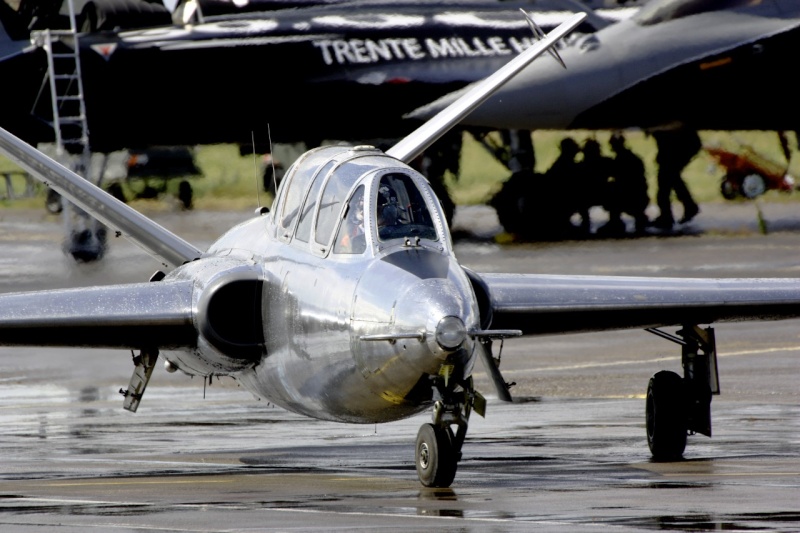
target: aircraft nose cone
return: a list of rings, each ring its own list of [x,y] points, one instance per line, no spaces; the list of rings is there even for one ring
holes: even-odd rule
[[[479,310],[470,282],[463,269],[449,256],[422,250],[403,250],[377,261],[361,278],[354,302],[351,325],[357,344],[357,360],[372,389],[381,394],[388,388],[407,391],[443,372],[455,376],[469,375],[475,359],[475,340],[468,332],[480,327]]]
[[[467,336],[467,330],[463,320],[455,316],[448,316],[441,319],[436,327],[435,334],[435,338],[438,345],[445,350],[454,350],[459,348],[464,342]]]
[[[467,336],[468,326],[477,322],[476,314],[470,305],[468,295],[464,293],[465,288],[447,278],[439,278],[419,281],[397,300],[395,319],[399,331],[418,331],[421,335],[421,347],[428,353],[427,360],[432,353],[434,359],[440,362],[447,360],[454,353],[466,349],[470,352],[471,339]]]

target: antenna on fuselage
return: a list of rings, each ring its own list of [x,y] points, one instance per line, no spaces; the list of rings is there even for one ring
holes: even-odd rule
[[[254,180],[256,188],[257,200],[257,211],[261,209],[260,196],[259,186],[258,179],[258,168],[256,158],[256,148],[254,136],[254,133],[251,129],[251,142],[253,149],[254,175]]]
[[[270,154],[270,163],[272,168],[272,172],[273,188],[277,197],[277,182],[275,164],[275,159],[273,153],[273,146],[271,138],[271,130],[269,124],[267,124],[268,132],[268,139]]]

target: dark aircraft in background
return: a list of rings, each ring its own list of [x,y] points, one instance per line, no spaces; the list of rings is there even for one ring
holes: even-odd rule
[[[447,93],[486,76],[530,44],[531,38],[526,22],[518,17],[521,5],[537,14],[539,24],[546,32],[583,6],[573,0],[531,0],[512,2],[489,1],[433,2],[333,2],[301,8],[234,12],[199,17],[195,11],[188,24],[161,23],[164,13],[151,15],[147,28],[93,31],[80,34],[79,45],[90,149],[93,153],[156,146],[232,143],[251,147],[254,138],[259,152],[268,152],[270,142],[304,142],[312,147],[324,140],[395,139],[410,132],[414,127],[402,115]],[[26,35],[22,57],[0,63],[0,78],[20,80],[3,95],[0,125],[31,143],[53,142],[51,97],[42,89],[47,71],[44,50],[31,48]],[[615,21],[592,13],[578,31],[588,32]],[[148,3],[143,0],[127,0],[129,7]],[[301,117],[316,117],[313,128]],[[180,18],[184,5],[178,5],[174,18]],[[365,102],[371,105],[370,112],[360,112]],[[85,26],[79,13],[79,27]]]
[[[465,119],[464,124],[488,129],[555,130],[577,129],[600,130],[684,128],[691,130],[797,130],[800,126],[800,107],[791,74],[800,48],[800,2],[793,0],[650,0],[629,18],[568,42],[560,53],[570,68],[565,73],[550,61],[535,62]],[[408,116],[425,119],[457,97],[457,92],[413,112]],[[723,182],[723,194],[729,195],[742,187],[741,183],[727,184]],[[745,189],[765,191],[767,176],[763,176],[759,186],[745,185]]]
[[[203,252],[1,129],[0,150],[79,205],[159,259],[168,273],[158,272],[148,282],[0,295],[0,346],[60,346],[139,350],[123,406],[136,411],[159,355],[164,355],[166,369],[205,377],[229,375],[257,395],[297,413],[328,420],[368,424],[402,419],[432,408],[432,422],[421,425],[415,444],[416,471],[423,486],[450,486],[455,475],[472,410],[483,416],[487,402],[473,387],[472,373],[477,359],[481,358],[503,401],[512,399],[491,351],[492,339],[513,336],[642,328],[681,345],[683,376],[671,371],[659,372],[649,381],[646,404],[646,434],[655,458],[677,460],[684,452],[688,432],[711,435],[710,399],[719,389],[714,329],[699,326],[719,321],[786,319],[800,317],[800,279],[702,279],[479,273],[465,269],[457,262],[441,207],[427,179],[407,164],[518,70],[580,22],[580,13],[568,20],[434,118],[384,152],[374,147],[331,145],[314,148],[297,159],[282,182],[272,210],[232,228]],[[679,326],[675,335],[656,328]]]
[[[301,142],[314,147],[326,140],[369,141],[380,145],[409,133],[415,125],[401,117],[416,107],[488,75],[532,43],[527,23],[519,17],[519,7],[535,11],[543,30],[551,29],[572,13],[587,9],[574,0],[391,2],[299,2],[261,1],[240,3],[212,1],[182,2],[168,9],[159,2],[140,0],[102,0],[73,2],[74,25],[60,2],[21,2],[16,12],[3,3],[0,16],[7,35],[0,34],[0,51],[6,51],[0,64],[0,79],[16,81],[5,85],[0,105],[0,125],[33,145],[54,142],[70,154],[107,153],[123,149],[142,150],[155,146],[185,146],[222,143],[239,144],[244,151],[270,152],[272,144]],[[77,220],[69,226],[67,249],[79,261],[93,261],[103,256],[105,245],[102,231]],[[592,31],[616,21],[589,12],[579,31]]]
[[[569,67],[566,74],[556,65],[543,61],[534,63],[465,119],[464,124],[502,129],[590,129],[658,128],[676,124],[696,130],[795,130],[800,123],[797,92],[789,80],[796,50],[800,47],[800,2],[792,0],[651,0],[630,17],[596,32],[568,42],[560,53]],[[432,114],[456,95],[450,95],[441,100],[411,115]]]

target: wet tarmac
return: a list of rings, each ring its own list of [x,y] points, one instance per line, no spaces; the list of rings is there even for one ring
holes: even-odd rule
[[[490,395],[487,418],[473,416],[456,480],[451,489],[423,489],[418,483],[412,460],[416,431],[429,415],[377,426],[337,424],[306,419],[255,399],[226,378],[205,387],[202,381],[157,370],[137,414],[124,411],[118,390],[126,385],[131,370],[130,353],[113,351],[3,348],[0,353],[0,525],[2,531],[409,531],[718,531],[799,531],[800,519],[800,321],[716,325],[722,395],[712,401],[714,438],[691,436],[683,462],[659,463],[651,461],[644,430],[644,394],[649,376],[661,369],[679,370],[679,346],[642,331],[546,337],[504,342],[501,367],[518,401],[508,405],[494,399],[486,376],[478,373],[476,384]],[[761,204],[761,223],[754,204],[710,204],[693,223],[672,236],[498,245],[489,237],[497,231],[496,215],[484,206],[460,210],[454,222],[459,260],[476,271],[727,277],[765,276],[800,277],[800,209],[792,204]],[[146,280],[159,264],[126,241],[113,241],[105,258],[99,264],[77,265],[60,252],[62,232],[58,219],[41,211],[0,211],[0,292]],[[248,217],[249,213],[154,213],[155,219],[199,247],[207,246],[222,229]]]

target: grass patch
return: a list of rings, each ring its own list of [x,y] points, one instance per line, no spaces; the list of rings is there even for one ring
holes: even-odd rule
[[[219,210],[248,210],[260,205],[271,205],[272,197],[262,189],[262,161],[259,156],[241,155],[237,146],[228,144],[198,146],[195,150],[196,162],[204,175],[189,180],[194,192],[194,205],[196,209]],[[446,176],[448,189],[456,204],[463,205],[486,203],[502,186],[511,173],[468,133],[464,139],[460,176]],[[800,158],[794,157],[787,163],[780,146],[777,132],[747,131],[731,132],[700,132],[704,145],[721,147],[734,151],[748,145],[757,153],[787,168],[791,175],[800,177]],[[692,193],[699,203],[725,202],[719,188],[724,172],[707,152],[701,151],[684,170],[684,176]],[[611,154],[608,144],[611,132],[582,130],[558,131],[539,130],[533,134],[537,173],[546,171],[559,154],[558,146],[563,136],[570,136],[580,143],[593,136],[599,141],[606,156]],[[655,201],[657,168],[655,164],[656,146],[652,137],[640,131],[632,131],[627,134],[630,147],[644,160],[648,179],[651,202]],[[171,209],[179,206],[176,201],[179,179],[168,180],[166,191],[156,200],[136,200],[132,205],[150,209]],[[46,191],[43,185],[36,183],[34,198],[7,199],[4,181],[0,180],[0,204],[3,208],[42,206]],[[798,195],[769,191],[762,198],[767,201],[793,202],[798,200]],[[16,174],[11,178],[15,193],[19,196],[25,189],[24,177]],[[19,172],[19,168],[7,159],[0,157],[0,172]],[[127,197],[132,199],[137,185],[133,182],[122,184]],[[292,147],[284,153],[299,155],[298,147]],[[790,140],[796,154],[797,141],[793,133]],[[283,160],[287,167],[290,160]]]

